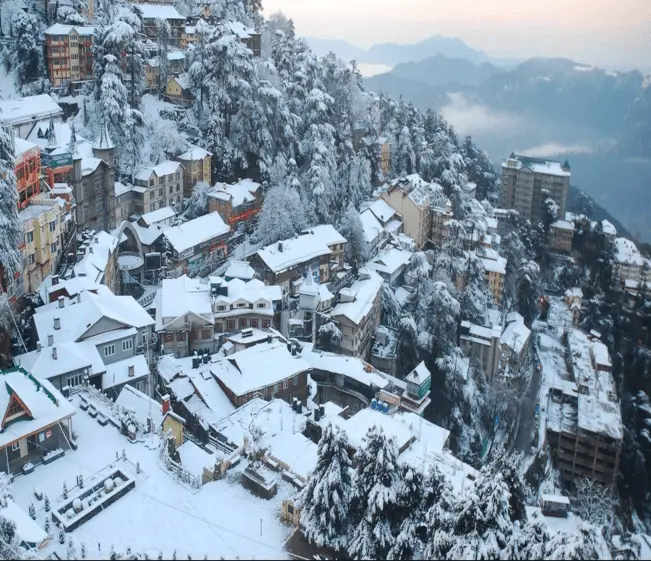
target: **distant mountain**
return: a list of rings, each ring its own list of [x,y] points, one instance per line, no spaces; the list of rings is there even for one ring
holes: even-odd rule
[[[391,74],[400,78],[418,81],[435,86],[442,86],[451,84],[476,86],[493,76],[505,71],[487,62],[476,64],[466,59],[451,58],[441,54],[417,62],[400,63],[392,69]]]
[[[335,53],[340,58],[346,61],[349,61],[353,59],[359,60],[362,55],[366,52],[365,49],[356,46],[344,40],[333,39],[327,39],[308,37],[306,39],[311,49],[317,56],[322,57],[331,52]]]

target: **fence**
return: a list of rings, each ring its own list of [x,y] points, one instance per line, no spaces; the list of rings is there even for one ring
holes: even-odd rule
[[[170,457],[167,450],[167,438],[162,438],[158,450],[159,459],[162,463],[165,470],[169,472],[176,480],[194,490],[200,489],[201,485],[201,476],[194,475],[184,468]]]

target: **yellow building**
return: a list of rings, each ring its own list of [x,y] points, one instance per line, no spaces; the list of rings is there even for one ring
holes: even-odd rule
[[[431,218],[429,197],[425,188],[426,184],[417,174],[407,177],[394,180],[387,187],[381,198],[391,206],[402,218],[404,226],[404,233],[411,237],[419,250],[423,248],[431,235]]]
[[[195,146],[191,146],[189,150],[177,157],[182,164],[184,169],[183,180],[183,185],[184,197],[191,197],[195,183],[201,181],[208,185],[212,185],[211,176],[212,154],[205,149]]]
[[[485,279],[493,298],[493,300],[498,306],[501,305],[504,288],[504,281],[506,273],[507,259],[499,255],[495,250],[483,249],[483,255],[482,259],[485,270]]]
[[[190,89],[190,82],[188,74],[180,74],[182,75],[172,77],[168,80],[165,92],[166,100],[177,105],[189,106],[194,102],[194,97]]]
[[[24,287],[26,292],[35,292],[45,278],[56,269],[62,252],[62,224],[66,206],[61,205],[59,201],[47,198],[34,197],[29,206],[18,213],[23,225],[24,245],[21,249],[23,261],[23,269]]]
[[[181,33],[180,46],[182,49],[186,49],[189,45],[197,43],[199,38],[195,26],[185,26]]]

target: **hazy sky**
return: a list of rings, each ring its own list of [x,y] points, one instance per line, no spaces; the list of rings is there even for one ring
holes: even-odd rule
[[[626,69],[633,67],[651,69],[651,0],[263,0],[265,16],[280,10],[294,20],[298,33],[305,36],[344,39],[363,48],[379,42],[413,42],[435,34],[459,37],[472,47],[496,56],[563,56],[587,63]]]

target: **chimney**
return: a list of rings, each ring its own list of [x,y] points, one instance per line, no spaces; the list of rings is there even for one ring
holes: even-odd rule
[[[55,330],[59,330],[60,328],[60,319],[59,317],[55,317],[54,320],[54,328]]]
[[[56,346],[53,346],[52,349],[52,357],[55,361],[57,358],[57,350]]]
[[[64,308],[65,303],[65,299],[63,296],[59,296],[58,299],[58,307],[60,308]]]
[[[53,344],[53,334],[48,334],[48,346],[52,346]]]
[[[163,415],[167,413],[170,409],[170,397],[167,393],[166,395],[162,397],[162,411]]]
[[[88,249],[89,253],[92,254],[93,254],[94,250],[93,252],[93,246],[90,246]]]
[[[39,353],[42,349],[42,345],[40,341],[41,340],[37,341],[37,351],[39,351]]]
[[[129,365],[128,370],[128,376],[130,377],[134,377],[135,375],[135,366],[133,365]]]
[[[52,275],[52,286],[54,286],[58,285],[59,281],[59,276],[57,275]]]

